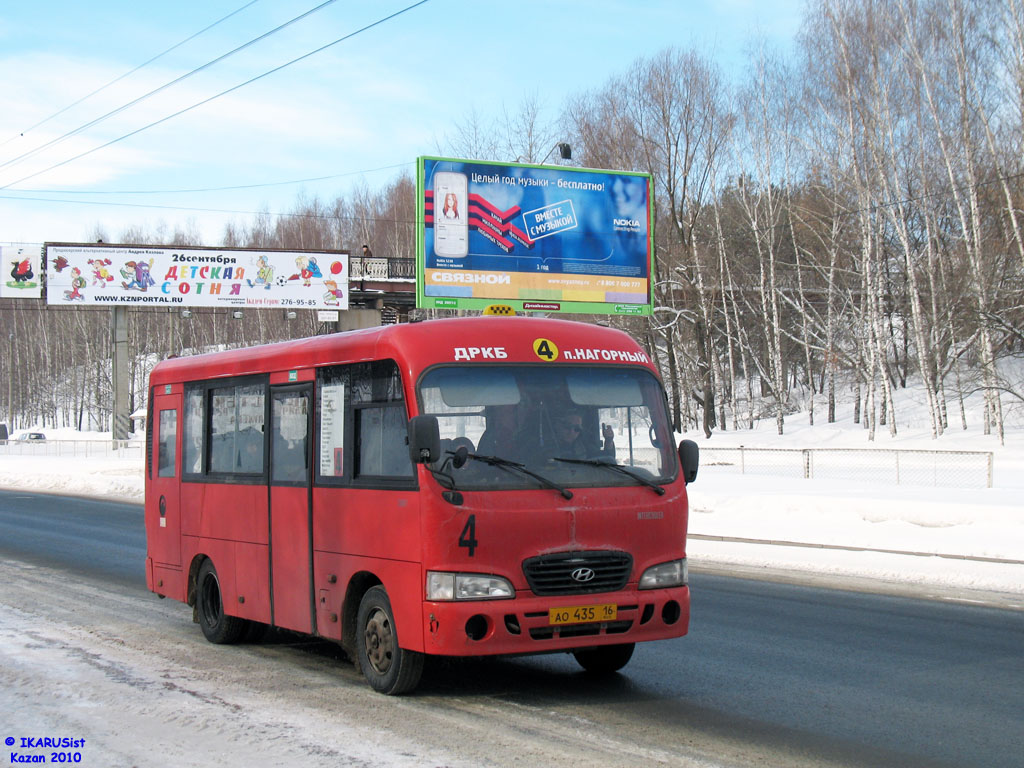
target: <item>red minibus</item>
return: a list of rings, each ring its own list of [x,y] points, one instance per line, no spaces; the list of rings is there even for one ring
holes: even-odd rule
[[[663,388],[647,353],[626,333],[596,325],[527,317],[475,317],[403,324],[162,361],[150,375],[146,478],[147,586],[155,593],[187,603],[208,641],[237,642],[257,623],[338,641],[377,691],[394,695],[416,687],[426,657],[571,652],[587,671],[614,672],[628,663],[636,642],[683,636],[689,624],[686,548],[688,505],[685,485],[696,478],[699,451],[691,440],[674,447]]]

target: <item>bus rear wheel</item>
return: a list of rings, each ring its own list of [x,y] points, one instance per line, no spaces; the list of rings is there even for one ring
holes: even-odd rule
[[[378,585],[368,590],[360,602],[356,630],[357,654],[361,671],[372,688],[381,693],[392,695],[407,693],[416,687],[422,675],[424,654],[403,649],[399,646],[392,609],[385,589]]]
[[[634,643],[604,646],[578,650],[573,652],[575,659],[586,671],[596,674],[608,674],[616,672],[624,667],[632,657],[635,647]]]
[[[208,641],[218,644],[231,644],[239,641],[248,628],[248,621],[225,614],[218,575],[212,561],[207,559],[200,568],[197,580],[196,607],[201,630]]]

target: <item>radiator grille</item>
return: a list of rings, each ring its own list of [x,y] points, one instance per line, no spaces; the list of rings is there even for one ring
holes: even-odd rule
[[[533,593],[540,596],[583,594],[617,591],[625,587],[632,570],[632,557],[629,553],[614,551],[580,551],[549,554],[528,559],[523,562],[523,572]],[[587,577],[591,571],[594,576],[588,580],[580,580],[572,575]]]

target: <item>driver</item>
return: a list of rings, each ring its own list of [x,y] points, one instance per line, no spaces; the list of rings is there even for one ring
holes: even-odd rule
[[[615,454],[614,431],[611,425],[603,424],[601,430],[603,440],[590,440],[583,434],[584,430],[582,414],[577,411],[568,411],[557,416],[553,422],[555,456],[566,458],[591,458],[603,456],[614,459]]]

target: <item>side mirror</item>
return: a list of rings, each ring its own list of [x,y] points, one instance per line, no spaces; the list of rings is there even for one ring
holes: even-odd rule
[[[437,461],[441,452],[438,421],[436,417],[420,415],[412,417],[408,423],[408,443],[411,461],[415,464],[420,463],[433,463]]]
[[[681,441],[678,448],[678,451],[685,480],[687,484],[693,483],[696,479],[699,465],[699,447],[694,441],[686,439]]]

